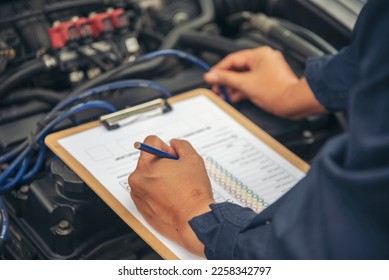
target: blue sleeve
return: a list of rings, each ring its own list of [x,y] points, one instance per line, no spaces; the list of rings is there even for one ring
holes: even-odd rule
[[[357,37],[356,34],[363,22],[364,21],[360,20],[356,24],[353,36],[353,41],[351,45],[343,48],[335,55],[329,55],[318,57],[312,57],[307,59],[305,73],[306,79],[316,98],[328,111],[347,111],[350,99],[349,94],[360,78],[359,67],[358,46],[355,42]]]
[[[233,259],[232,253],[239,237],[240,230],[245,227],[255,218],[256,214],[250,208],[243,208],[237,205],[225,202],[227,203],[213,204],[209,206],[213,211],[193,219],[189,222],[192,228],[196,232],[199,239],[205,244],[209,244],[210,245],[205,247],[205,253],[208,259],[215,259],[219,258],[228,259]]]
[[[329,55],[320,57],[313,57],[308,59],[306,65],[305,73],[307,81],[313,92],[317,100],[329,111],[346,111],[348,104],[350,90],[358,79],[358,73],[356,64],[357,59],[351,47],[346,47],[340,51],[337,55],[333,56]]]
[[[313,163],[307,176],[286,194],[258,215],[254,214],[248,210],[228,203],[213,205],[212,211],[193,219],[190,224],[198,237],[204,244],[206,256],[213,259],[389,259],[389,105],[389,38],[386,34],[389,23],[389,2],[385,0],[370,0],[360,16],[358,28],[353,43],[358,61],[359,80],[352,87],[348,93],[349,131],[328,142]]]
[[[336,55],[330,55],[319,57],[312,57],[307,60],[305,74],[308,83],[319,102],[329,111],[345,111],[347,107],[349,98],[349,92],[359,79],[356,53],[353,47],[345,47]]]

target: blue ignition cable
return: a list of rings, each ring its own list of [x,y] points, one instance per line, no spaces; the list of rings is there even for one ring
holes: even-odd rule
[[[0,164],[2,164],[9,161],[10,160],[14,158],[27,146],[28,142],[26,141],[19,145],[13,150],[1,156],[0,157]]]
[[[115,112],[116,108],[109,103],[104,101],[87,101],[89,102],[82,103],[75,106],[70,109],[50,122],[38,135],[36,135],[31,144],[26,147],[0,176],[0,194],[7,191],[18,184],[23,180],[27,179],[31,177],[36,174],[34,172],[38,171],[43,162],[44,154],[44,150],[39,152],[35,165],[31,171],[26,174],[30,159],[29,158],[30,154],[33,150],[33,146],[36,144],[43,144],[44,137],[50,133],[56,126],[64,120],[77,113],[86,110],[93,108],[101,108],[105,109],[110,112]],[[8,180],[9,176],[15,172],[20,165],[20,168],[14,178]]]
[[[175,57],[191,62],[205,72],[210,72],[211,68],[208,64],[199,58],[192,55],[188,53],[178,50],[171,49],[167,49],[165,50],[161,50],[149,53],[139,57],[137,61],[137,62],[141,62],[147,60],[153,59],[159,57]],[[231,101],[229,97],[225,88],[226,87],[220,86],[220,90],[223,95],[225,100],[227,103],[231,103]]]
[[[39,150],[38,155],[35,161],[35,164],[31,170],[26,174],[24,174],[21,180],[22,183],[26,182],[30,180],[36,175],[43,163],[45,154],[46,152],[46,147],[43,142],[42,144],[41,142]]]
[[[150,88],[155,90],[160,93],[166,98],[172,97],[170,91],[165,88],[157,83],[152,81],[147,80],[143,80],[137,79],[139,80],[127,80],[110,83],[95,87],[87,90],[69,98],[62,101],[54,107],[54,109],[45,117],[45,121],[50,121],[55,115],[59,111],[77,101],[79,101],[91,96],[99,94],[103,92],[121,89],[132,88]]]
[[[49,114],[45,117],[44,121],[48,122],[52,120],[57,113],[61,110],[77,101],[80,101],[88,97],[99,94],[103,92],[114,90],[130,88],[150,88],[162,94],[166,98],[172,97],[170,91],[165,88],[157,83],[149,80],[133,79],[135,80],[126,80],[110,83],[89,89],[77,95],[62,101],[55,106]],[[18,146],[15,150],[11,151],[6,154],[0,156],[0,164],[7,162],[15,157],[29,144],[26,142]]]

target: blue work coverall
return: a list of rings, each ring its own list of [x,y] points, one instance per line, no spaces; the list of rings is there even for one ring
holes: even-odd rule
[[[190,225],[205,246],[205,253],[208,259],[389,259],[389,0],[370,0],[365,6],[360,15],[355,28],[352,43],[336,55],[309,59],[306,68],[306,78],[318,101],[329,110],[345,110],[349,117],[349,130],[328,142],[315,159],[307,176],[282,197],[260,214],[230,203],[211,204],[212,211],[192,219]]]

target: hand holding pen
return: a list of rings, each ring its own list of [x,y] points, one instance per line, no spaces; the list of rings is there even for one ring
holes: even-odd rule
[[[195,235],[188,223],[192,218],[199,215],[210,211],[209,205],[215,203],[212,192],[210,181],[207,174],[203,160],[188,141],[180,140],[171,140],[169,146],[156,136],[150,136],[145,139],[144,143],[140,143],[136,145],[141,151],[137,166],[133,173],[129,177],[129,185],[131,189],[131,197],[138,210],[150,225],[162,234],[182,245],[196,254],[203,255],[204,248]],[[163,158],[168,158],[175,159],[179,158],[179,160],[166,160]]]
[[[179,159],[179,157],[175,155],[168,153],[164,151],[151,146],[140,142],[135,142],[134,147],[144,152],[146,152],[161,158],[165,158],[177,160]]]

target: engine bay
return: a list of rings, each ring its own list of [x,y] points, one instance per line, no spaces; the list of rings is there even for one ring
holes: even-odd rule
[[[209,88],[202,78],[206,68],[199,66],[197,59],[211,66],[230,53],[244,49],[269,46],[282,52],[297,75],[303,77],[306,58],[313,56],[331,55],[350,42],[356,18],[365,1],[329,1],[331,5],[323,5],[321,1],[303,0],[104,0],[36,0],[32,1],[19,0],[0,2],[0,207],[0,232],[6,232],[7,237],[0,249],[0,259],[161,259],[158,255],[133,231],[72,171],[59,159],[45,148],[43,137],[49,133],[94,120],[106,112],[107,103],[119,110],[169,95],[177,95],[196,88]],[[323,144],[331,137],[341,132],[347,124],[343,114],[328,114],[297,121],[278,118],[258,108],[248,101],[243,101],[233,106],[289,149],[308,162],[312,160]]]

